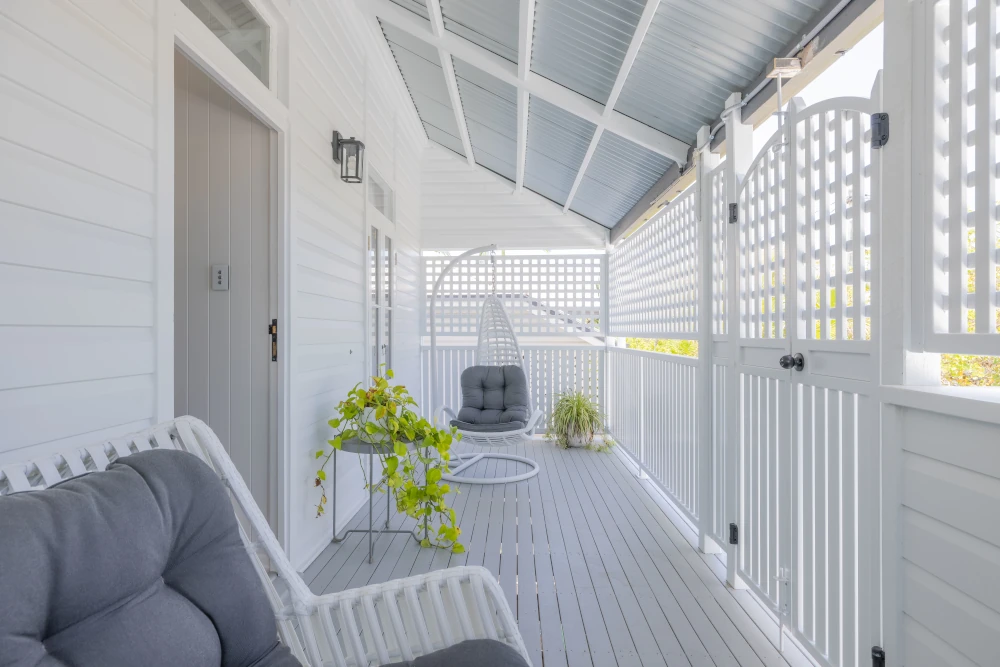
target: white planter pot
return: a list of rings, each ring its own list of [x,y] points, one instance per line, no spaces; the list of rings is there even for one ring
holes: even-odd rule
[[[585,435],[578,435],[574,436],[572,435],[567,438],[568,446],[573,448],[582,447],[586,447],[590,445],[593,439],[589,438]]]

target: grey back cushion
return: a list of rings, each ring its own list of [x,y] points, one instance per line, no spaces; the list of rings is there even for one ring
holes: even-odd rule
[[[458,421],[476,425],[499,424],[516,424],[516,428],[523,428],[529,419],[529,395],[525,374],[519,366],[508,365],[506,366],[472,366],[462,371],[461,384],[463,397],[462,406],[458,414]]]
[[[153,667],[294,667],[300,664],[278,640],[273,612],[239,536],[236,519],[227,492],[214,472],[197,457],[181,451],[159,450],[133,454],[100,471],[62,482],[46,490],[21,493],[0,498],[0,666]]]

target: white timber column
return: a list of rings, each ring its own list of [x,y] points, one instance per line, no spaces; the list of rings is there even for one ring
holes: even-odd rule
[[[924,244],[930,240],[922,225],[929,223],[930,217],[922,213],[922,198],[914,183],[929,168],[927,144],[932,125],[922,98],[932,76],[927,70],[930,57],[923,39],[930,27],[926,24],[930,14],[921,3],[906,1],[886,3],[884,18],[884,66],[881,78],[883,111],[889,113],[891,134],[887,145],[881,148],[882,226],[876,259],[879,269],[878,316],[872,318],[879,330],[871,332],[880,347],[880,385],[934,385],[940,383],[940,355],[921,353],[924,309],[929,306],[930,282],[919,259],[927,256]],[[902,494],[902,407],[881,404],[881,499],[882,643],[889,666],[900,665],[904,653],[900,638],[902,619],[901,555],[902,551],[900,521]]]
[[[711,462],[713,435],[712,405],[713,401],[712,383],[713,341],[712,318],[712,257],[713,253],[712,232],[712,194],[710,174],[720,163],[719,156],[711,152],[711,128],[706,125],[700,128],[697,135],[697,149],[694,153],[697,203],[698,235],[698,297],[697,301],[698,327],[697,417],[698,423],[698,478],[697,483],[699,548],[704,553],[718,553],[721,547],[709,536],[711,532],[712,479],[713,469]]]
[[[520,0],[519,9],[519,24],[518,37],[519,43],[517,76],[519,81],[525,85],[530,74],[530,66],[532,47],[535,6],[535,0]],[[526,87],[519,87],[517,93],[517,144],[515,186],[514,193],[522,192],[526,160],[526,150],[528,119],[529,101],[530,96]]]
[[[740,323],[739,310],[739,283],[738,224],[728,224],[726,240],[725,303],[728,358],[725,414],[726,424],[725,478],[724,483],[726,503],[725,514],[725,524],[738,523],[739,509],[738,463],[739,449],[737,440],[738,428],[738,383],[735,354],[738,348]],[[740,114],[742,94],[734,91],[727,100],[725,117],[727,154],[725,174],[728,204],[737,204],[741,184],[753,158],[752,127],[742,122]],[[734,588],[746,588],[745,584],[737,573],[737,547],[727,543],[725,547],[727,556],[727,583]]]

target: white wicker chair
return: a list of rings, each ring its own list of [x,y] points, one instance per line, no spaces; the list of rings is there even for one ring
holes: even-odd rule
[[[213,468],[231,492],[232,499],[249,522],[257,539],[251,542],[241,527],[241,535],[275,612],[280,638],[303,664],[311,667],[380,665],[426,654],[466,639],[489,638],[506,642],[531,663],[504,595],[492,575],[483,567],[459,567],[322,596],[314,595],[290,563],[220,441],[208,426],[194,417],[182,417],[124,437],[42,457],[25,463],[0,466],[0,495],[43,489],[59,481],[104,468],[111,462],[134,453],[158,448],[179,449],[195,454]],[[282,600],[268,570],[287,586],[287,602]]]

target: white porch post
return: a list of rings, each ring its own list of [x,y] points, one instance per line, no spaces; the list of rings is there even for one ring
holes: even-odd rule
[[[719,545],[709,537],[711,532],[713,487],[711,457],[713,440],[712,421],[712,362],[713,358],[712,341],[712,256],[713,252],[712,231],[712,193],[709,175],[719,162],[719,157],[710,150],[711,128],[706,125],[700,128],[696,138],[698,149],[695,153],[695,185],[697,189],[698,225],[698,357],[697,394],[698,473],[697,480],[699,549],[704,553],[719,553]]]
[[[740,323],[739,310],[739,289],[738,224],[729,224],[727,231],[725,279],[726,296],[727,369],[725,463],[725,523],[739,523],[739,446],[737,442],[739,405],[735,355],[738,348]],[[725,176],[728,204],[737,204],[742,180],[753,158],[752,127],[741,122],[740,111],[741,93],[735,92],[727,99],[726,108],[733,110],[725,117],[727,158]],[[734,588],[746,588],[737,572],[738,546],[727,544],[727,583]]]

